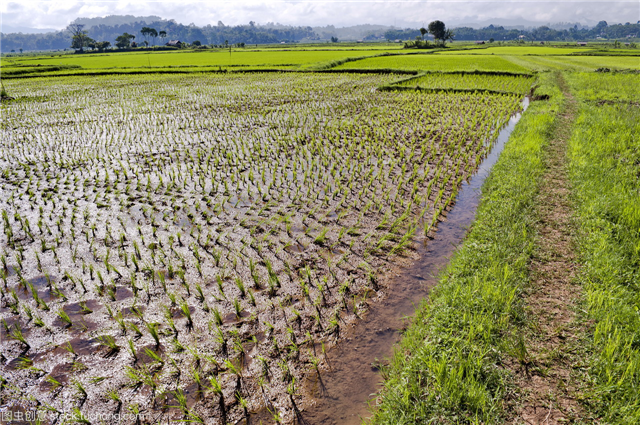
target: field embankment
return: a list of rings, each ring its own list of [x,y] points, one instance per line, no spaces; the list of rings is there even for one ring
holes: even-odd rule
[[[563,101],[562,95],[549,76],[544,76],[538,93],[551,95],[549,101],[533,103],[518,125],[483,189],[483,198],[476,219],[466,241],[454,257],[427,301],[422,305],[384,375],[386,380],[373,423],[412,424],[428,418],[441,423],[467,421],[493,422],[504,416],[504,408],[510,401],[512,388],[509,376],[504,367],[504,360],[522,357],[522,328],[526,321],[521,295],[528,281],[527,267],[534,243],[533,224],[533,204],[544,170],[543,151]]]
[[[523,335],[524,340],[522,358],[509,364],[509,368],[514,373],[520,392],[519,402],[514,411],[513,423],[554,424],[585,419],[585,410],[579,401],[579,394],[584,391],[584,375],[579,372],[585,354],[582,348],[589,328],[575,311],[582,292],[574,277],[579,269],[575,253],[573,207],[570,194],[571,186],[568,176],[567,146],[577,113],[577,103],[560,72],[555,74],[566,100],[559,114],[544,155],[545,171],[539,193],[535,200],[536,234],[534,250],[529,267],[530,284],[523,297],[527,310],[527,326]]]

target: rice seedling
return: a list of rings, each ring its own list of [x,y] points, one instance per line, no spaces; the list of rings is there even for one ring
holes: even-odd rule
[[[160,345],[160,341],[158,328],[158,324],[157,323],[149,322],[145,323],[145,324],[150,335],[152,337],[155,342],[156,350]]]
[[[60,319],[64,322],[66,327],[69,327],[73,325],[71,318],[68,315],[63,309],[60,309],[57,313]]]

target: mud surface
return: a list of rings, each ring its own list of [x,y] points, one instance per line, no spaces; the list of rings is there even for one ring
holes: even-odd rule
[[[521,108],[519,96],[504,96],[376,92],[374,88],[396,77],[385,75],[248,74],[240,75],[107,77],[67,79],[33,79],[10,87],[13,93],[47,96],[48,102],[8,104],[0,134],[0,209],[2,213],[0,311],[2,322],[0,403],[47,412],[50,423],[67,420],[115,423],[115,414],[131,414],[121,423],[192,420],[214,423],[237,421],[267,409],[286,422],[292,422],[304,406],[306,379],[315,368],[326,370],[322,350],[342,340],[367,309],[397,290],[383,275],[399,263],[411,263],[420,254],[412,248],[416,233],[434,232],[436,222],[449,212],[459,185],[473,173],[495,140],[495,128]],[[398,324],[377,327],[391,343]]]

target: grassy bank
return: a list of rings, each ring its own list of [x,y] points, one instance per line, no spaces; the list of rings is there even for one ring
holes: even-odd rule
[[[635,424],[640,422],[640,234],[640,184],[638,175],[640,159],[640,97],[637,93],[640,77],[635,75],[574,74],[568,78],[580,102],[580,112],[570,144],[571,175],[575,192],[578,219],[582,230],[579,243],[583,272],[581,276],[588,319],[594,322],[592,355],[589,373],[595,385],[595,393],[592,398],[594,410],[603,417],[604,423],[622,423]]]
[[[520,295],[528,280],[527,267],[533,244],[533,203],[544,167],[542,162],[543,150],[564,100],[550,75],[543,75],[538,94],[550,94],[550,101],[534,102],[517,126],[483,189],[483,200],[478,210],[476,220],[465,242],[454,257],[427,301],[419,308],[413,323],[407,331],[390,364],[384,371],[385,383],[372,422],[379,424],[449,423],[470,422],[494,423],[501,419],[511,390],[509,375],[501,365],[504,359],[522,358],[526,355],[520,330],[525,321]]]

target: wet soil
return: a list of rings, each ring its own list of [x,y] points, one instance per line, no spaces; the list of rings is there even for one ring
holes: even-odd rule
[[[485,98],[440,95],[415,103],[415,113],[400,95],[371,92],[372,84],[361,77],[347,77],[365,88],[344,99],[344,88],[324,84],[311,98],[283,99],[277,110],[265,114],[265,101],[272,102],[275,94],[252,86],[227,95],[198,77],[186,84],[166,85],[183,92],[184,102],[161,105],[147,96],[159,88],[138,80],[121,92],[104,92],[56,83],[49,88],[64,95],[72,92],[72,107],[62,101],[40,105],[47,109],[25,121],[23,112],[10,111],[18,128],[3,134],[20,146],[29,138],[29,148],[5,151],[6,172],[0,180],[0,206],[8,211],[4,235],[0,234],[6,261],[4,289],[0,293],[0,314],[8,325],[0,330],[14,339],[2,339],[0,372],[13,387],[0,388],[0,395],[14,401],[34,398],[65,413],[75,408],[102,415],[139,407],[143,414],[184,420],[184,413],[175,407],[181,391],[188,390],[189,407],[207,423],[218,423],[224,408],[233,422],[242,417],[232,365],[242,374],[242,394],[252,412],[269,405],[291,422],[296,405],[286,392],[294,377],[298,386],[311,371],[311,350],[321,352],[321,341],[343,340],[348,329],[375,301],[396,292],[395,286],[371,282],[370,277],[401,262],[412,263],[424,249],[391,252],[418,214],[429,222],[446,206],[458,181],[471,174],[491,144],[485,142],[500,108],[504,117],[519,109],[517,97]],[[224,392],[220,408],[213,393],[200,400],[191,389],[195,379],[218,378]],[[162,366],[140,347],[153,347],[164,346]],[[33,359],[35,369],[8,369],[24,356]],[[240,111],[236,117],[229,105],[249,105],[256,116]],[[70,381],[57,383],[59,368],[69,368]],[[41,152],[56,152],[57,161],[42,161]],[[299,111],[311,112],[311,122],[301,122]],[[268,385],[258,389],[260,375],[268,375]],[[382,241],[374,254],[366,250],[378,240]],[[304,407],[299,386],[294,401]],[[19,327],[29,346],[16,339]],[[116,391],[120,404],[104,395]],[[199,105],[221,102],[204,112]],[[23,278],[35,289],[24,292]],[[153,104],[151,115],[138,113]],[[466,126],[472,116],[479,128]],[[317,108],[325,102],[331,114]],[[399,310],[411,312],[411,301]],[[174,400],[169,407],[157,400]],[[426,294],[421,286],[415,300]],[[271,370],[261,371],[263,359]]]

